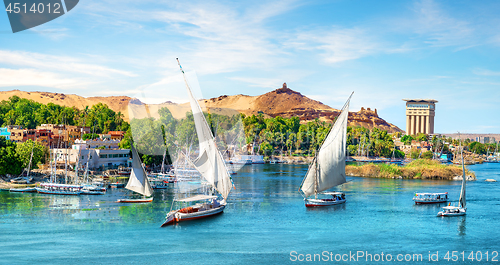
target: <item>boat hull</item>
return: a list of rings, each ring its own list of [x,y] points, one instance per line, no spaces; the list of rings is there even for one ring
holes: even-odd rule
[[[166,221],[160,226],[162,227],[173,224],[178,222],[192,220],[209,217],[212,216],[222,213],[225,207],[225,205],[220,205],[219,207],[191,213],[183,213],[179,212],[179,210],[172,212],[168,215],[167,216]]]
[[[40,188],[36,188],[37,192],[41,194],[61,195],[80,195],[81,193],[81,191],[71,191],[53,190],[48,190]]]
[[[148,203],[153,201],[153,197],[149,198],[137,199],[120,199],[115,202],[119,203]]]
[[[36,188],[34,187],[30,187],[32,188],[10,188],[9,192],[37,192]]]
[[[441,200],[425,201],[419,201],[415,200],[415,204],[432,204],[441,203],[445,203],[449,200],[445,199],[447,200]]]
[[[347,201],[344,199],[339,200],[327,199],[305,199],[305,206],[308,207],[320,207],[336,205],[345,203]]]
[[[440,212],[436,215],[439,217],[447,217],[462,216],[466,215],[466,212],[465,211],[461,211],[457,213],[441,212]]]

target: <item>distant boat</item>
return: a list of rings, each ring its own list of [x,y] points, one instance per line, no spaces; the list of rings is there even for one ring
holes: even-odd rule
[[[442,208],[442,211],[438,212],[437,216],[440,217],[446,217],[459,216],[466,215],[466,183],[465,168],[463,154],[463,150],[461,147],[462,163],[462,183],[460,197],[458,206],[453,206],[449,205],[447,206]]]
[[[53,167],[52,164],[52,159],[50,167],[51,169],[50,181],[42,183],[36,188],[37,192],[41,194],[62,195],[80,195],[82,190],[83,186],[78,184],[69,184],[67,181],[67,176],[65,179],[65,183],[61,184],[57,183],[56,166],[56,162],[57,160],[55,151],[53,152],[54,156]],[[67,173],[67,165],[66,167],[66,175]],[[67,158],[66,161],[67,163]]]
[[[152,189],[148,179],[147,174],[143,166],[138,153],[134,146],[132,144],[131,149],[133,157],[131,173],[126,187],[125,188],[143,195],[143,198],[137,199],[120,199],[116,202],[123,203],[145,203],[153,201],[153,189]]]
[[[351,94],[332,128],[317,152],[299,189],[303,195],[306,207],[327,206],[345,203],[346,201],[344,193],[336,192],[322,192],[346,182],[345,166],[346,154],[346,139],[349,103],[352,96]],[[315,198],[308,198],[313,194]],[[318,198],[318,195],[322,196],[324,198]]]
[[[192,111],[199,143],[199,156],[196,160],[191,162],[194,167],[209,184],[214,189],[220,194],[221,200],[218,196],[210,194],[202,194],[172,201],[171,210],[175,202],[197,202],[195,205],[171,211],[167,213],[165,222],[161,226],[166,226],[177,222],[208,217],[222,213],[226,205],[226,200],[233,186],[233,184],[222,155],[218,149],[213,134],[197,101],[194,97],[186,80],[180,63],[178,62],[185,81]],[[189,157],[186,154],[186,159],[190,161]]]
[[[26,187],[22,188],[10,188],[9,192],[37,192],[36,188],[34,187]]]
[[[413,199],[415,202],[415,204],[426,204],[443,203],[448,201],[448,192],[444,192],[446,193],[415,193],[415,197],[414,195]]]
[[[30,177],[30,172],[33,156],[34,144],[33,142],[31,153],[29,162],[28,166],[25,170],[27,171],[27,173],[26,177],[21,176],[10,180],[11,183],[18,184],[29,184],[34,180],[32,179],[34,178]],[[23,170],[23,172],[21,175],[25,172]],[[15,189],[13,190],[10,191],[15,191]]]

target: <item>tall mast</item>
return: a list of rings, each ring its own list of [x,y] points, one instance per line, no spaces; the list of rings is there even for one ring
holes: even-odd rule
[[[465,199],[466,192],[465,187],[466,189],[466,184],[465,167],[464,162],[463,149],[461,145],[461,141],[460,140],[460,145],[462,168],[462,183],[461,192],[459,200],[459,206],[465,209],[466,207],[466,197]],[[460,138],[460,133],[459,136]]]

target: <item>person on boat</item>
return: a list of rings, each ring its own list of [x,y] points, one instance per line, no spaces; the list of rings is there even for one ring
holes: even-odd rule
[[[214,198],[212,202],[213,208],[215,208],[219,207],[219,201],[218,203],[217,199]]]

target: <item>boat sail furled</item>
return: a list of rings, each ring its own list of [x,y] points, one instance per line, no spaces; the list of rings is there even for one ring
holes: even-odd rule
[[[304,179],[300,188],[305,197],[324,191],[341,184],[346,183],[345,164],[346,137],[348,118],[349,98],[333,126],[319,150]]]
[[[221,194],[224,199],[227,199],[233,185],[231,179],[230,175],[225,165],[224,159],[218,150],[215,141],[215,139],[202,111],[200,106],[194,97],[188,84],[184,75],[184,77],[192,111],[196,130],[199,141],[199,156],[193,163],[193,164],[207,182],[208,182]],[[182,74],[184,74],[184,72],[181,67]]]
[[[459,207],[466,209],[466,181],[465,168],[463,154],[463,150],[462,152],[462,183],[460,196],[459,201]]]

